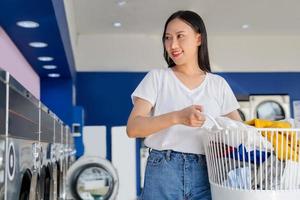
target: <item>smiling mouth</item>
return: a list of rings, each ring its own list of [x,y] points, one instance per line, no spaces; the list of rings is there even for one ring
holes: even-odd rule
[[[173,58],[177,58],[182,55],[182,52],[175,52],[177,53],[173,53],[171,54]]]

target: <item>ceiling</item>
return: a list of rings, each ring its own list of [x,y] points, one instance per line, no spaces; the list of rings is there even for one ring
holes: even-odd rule
[[[290,0],[286,1],[278,0],[229,0],[225,1],[217,0],[101,0],[77,0],[69,1],[65,0],[65,5],[71,12],[67,12],[67,17],[72,29],[71,35],[75,57],[77,71],[147,71],[154,67],[161,67],[165,65],[162,55],[161,35],[164,24],[169,15],[178,10],[192,10],[200,14],[204,20],[207,28],[211,61],[213,71],[249,72],[264,71],[300,71],[300,60],[295,54],[300,51],[300,13],[300,0]],[[113,26],[113,22],[121,22],[122,26],[117,28]],[[246,24],[250,27],[245,29],[241,27]]]
[[[300,34],[300,10],[300,0],[290,0],[286,1],[278,0],[229,0],[225,1],[217,0],[126,0],[124,4],[122,0],[32,0],[28,1],[18,0],[0,0],[0,24],[12,39],[28,61],[42,78],[47,77],[48,71],[42,68],[43,62],[37,60],[37,56],[51,56],[55,59],[46,64],[57,64],[55,72],[60,73],[62,77],[75,77],[75,70],[80,71],[133,71],[142,65],[144,59],[153,60],[160,57],[156,63],[145,62],[145,65],[160,65],[163,61],[161,53],[160,39],[164,22],[170,14],[177,10],[187,9],[195,11],[203,17],[210,37],[220,37],[215,41],[219,41],[225,36],[233,37],[237,36],[242,41],[243,37],[262,36],[261,41],[271,36],[275,39],[265,44],[270,44],[278,38],[292,37],[297,39]],[[39,28],[26,30],[15,25],[18,20],[32,20],[40,23]],[[48,47],[36,49],[27,45],[32,41],[43,41],[48,43]],[[294,71],[300,70],[300,60],[294,60],[291,64]],[[295,55],[300,48],[300,36],[296,43],[298,49],[290,49],[295,59],[299,58]],[[122,26],[117,28],[112,25],[116,21],[121,22]],[[114,39],[118,42],[108,47],[110,39]],[[282,55],[281,51],[270,55],[270,59],[276,55]],[[133,51],[137,54],[136,58],[130,54],[129,51]],[[242,29],[243,24],[248,24],[250,28]],[[239,68],[250,67],[235,63]],[[223,45],[215,45],[213,40],[213,49]],[[212,59],[216,53],[211,51]],[[278,69],[284,64],[278,64]],[[285,60],[291,60],[289,56]],[[275,66],[272,62],[269,66]],[[268,64],[267,60],[262,60]],[[219,65],[217,61],[215,66]],[[256,70],[262,67],[258,66]],[[258,60],[255,65],[259,64]],[[112,59],[116,57],[120,59]]]
[[[63,2],[59,0],[31,0],[27,1],[19,0],[0,0],[0,25],[9,36],[36,72],[37,72],[41,79],[48,78],[49,70],[44,69],[42,65],[56,65],[58,69],[52,69],[50,73],[59,73],[61,78],[75,78],[75,66],[70,42],[68,29]],[[16,25],[17,21],[34,21],[40,25],[36,28],[23,28]],[[28,45],[31,42],[43,42],[48,44],[48,46],[44,48],[34,48]],[[39,56],[50,56],[55,60],[45,62],[38,60]]]
[[[77,34],[91,34],[114,33],[120,33],[129,34],[133,33],[144,34],[161,34],[164,23],[168,16],[172,13],[177,10],[187,9],[195,11],[203,17],[206,24],[207,28],[211,34],[271,34],[295,34],[300,33],[300,25],[299,27],[300,15],[299,11],[300,5],[300,0],[290,0],[286,1],[280,0],[228,0],[224,1],[218,0],[126,0],[124,6],[118,6],[118,2],[124,2],[121,0],[74,0],[74,5],[75,17]],[[121,28],[117,29],[112,26],[113,21],[120,21],[123,25]],[[251,28],[246,31],[240,27],[244,24],[249,24]]]

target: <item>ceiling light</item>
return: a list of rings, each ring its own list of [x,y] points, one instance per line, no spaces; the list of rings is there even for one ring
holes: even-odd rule
[[[17,25],[24,28],[35,28],[39,27],[39,24],[37,22],[31,21],[20,21],[16,23],[18,24]]]
[[[245,24],[243,25],[242,26],[243,29],[248,29],[249,27],[249,25],[247,24]]]
[[[114,22],[113,25],[115,27],[121,27],[122,24],[119,22]]]
[[[55,65],[44,65],[43,68],[49,70],[55,69],[58,67]]]
[[[52,78],[56,78],[60,77],[60,74],[56,73],[50,73],[49,72],[48,77]]]
[[[54,60],[54,58],[45,56],[40,56],[42,57],[38,57],[38,60],[43,61],[50,61]]]
[[[48,46],[48,44],[43,42],[32,42],[28,44],[32,47],[39,48],[43,48]]]
[[[121,0],[116,3],[120,6],[123,6],[128,2],[124,1]]]

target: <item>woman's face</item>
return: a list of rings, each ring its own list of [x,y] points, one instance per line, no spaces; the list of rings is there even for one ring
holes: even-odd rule
[[[164,41],[164,45],[167,52],[169,56],[174,62],[177,65],[182,65],[195,60],[197,57],[198,52],[198,48],[201,43],[201,38],[200,34],[195,32],[192,27],[187,24],[183,20],[176,18],[168,23],[166,30]]]

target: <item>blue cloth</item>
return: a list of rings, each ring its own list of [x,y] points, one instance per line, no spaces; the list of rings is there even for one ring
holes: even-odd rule
[[[206,162],[204,155],[200,155],[170,151],[162,151],[152,150],[148,158],[145,175],[144,188],[139,199],[142,200],[211,200],[211,194]]]
[[[235,150],[229,153],[230,158],[234,158],[232,159],[243,161],[244,156],[245,158],[245,162],[249,162],[249,158],[251,163],[255,163],[256,161],[256,165],[259,165],[265,161],[271,154],[272,153],[268,152],[256,150],[250,151],[249,154],[243,144],[240,144],[239,147],[234,149]]]

